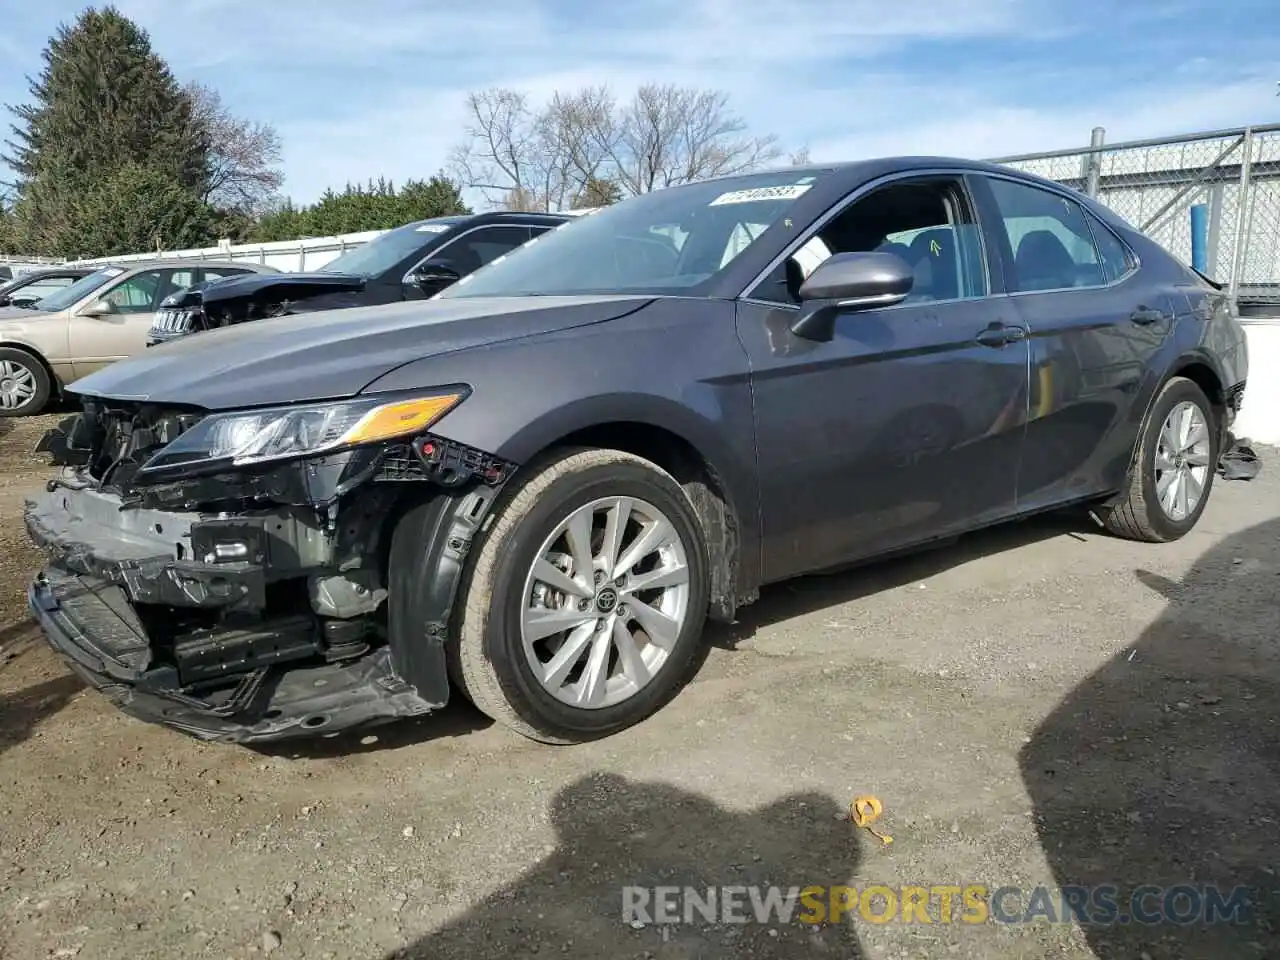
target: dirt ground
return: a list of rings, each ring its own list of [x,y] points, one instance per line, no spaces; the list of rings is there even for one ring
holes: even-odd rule
[[[1180,543],[1153,547],[1120,541],[1075,518],[1042,519],[970,537],[955,547],[857,572],[809,579],[769,590],[735,628],[712,630],[713,649],[695,682],[650,722],[603,742],[568,749],[540,746],[492,725],[463,705],[422,721],[274,752],[205,744],[122,716],[63,669],[25,617],[24,586],[39,561],[21,529],[21,496],[45,474],[29,449],[52,418],[0,425],[0,957],[211,958],[571,957],[1126,958],[1279,956],[1276,850],[1280,850],[1280,451],[1263,451],[1264,471],[1254,482],[1218,483],[1200,526]],[[1117,885],[1122,897],[1138,885],[1250,886],[1258,899],[1245,925],[958,922],[871,922],[856,911],[834,925],[630,924],[621,917],[622,886],[762,884],[1019,887],[1005,910],[1026,910],[1034,887]],[[841,818],[858,793],[877,795],[890,846]]]

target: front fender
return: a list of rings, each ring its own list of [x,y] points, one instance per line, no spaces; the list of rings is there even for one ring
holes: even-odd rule
[[[660,429],[685,441],[710,466],[739,522],[741,534],[741,577],[748,581],[758,573],[759,509],[749,364],[735,331],[732,302],[662,297],[626,315],[602,322],[466,350],[408,363],[365,387],[368,393],[422,389],[446,383],[468,383],[472,395],[432,427],[432,433],[518,464],[529,462],[536,454],[580,431],[593,428],[607,435],[616,426],[621,446],[628,424]]]

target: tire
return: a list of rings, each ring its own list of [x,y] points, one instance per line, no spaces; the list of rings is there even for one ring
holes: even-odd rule
[[[1180,539],[1194,527],[1209,500],[1219,457],[1221,440],[1219,419],[1202,389],[1190,379],[1174,376],[1161,389],[1142,429],[1128,486],[1117,503],[1099,512],[1099,518],[1107,530],[1120,537],[1147,542],[1167,542]],[[1162,505],[1157,486],[1157,463],[1162,431],[1171,412],[1185,404],[1192,404],[1208,432],[1205,476],[1199,498],[1184,516],[1173,516]]]
[[[504,492],[487,528],[472,546],[472,561],[465,575],[449,646],[450,672],[456,684],[481,712],[532,740],[557,744],[584,742],[613,734],[645,719],[668,702],[686,682],[697,663],[708,604],[707,552],[704,534],[688,496],[674,478],[649,461],[617,450],[570,449],[529,467],[527,477]],[[684,617],[672,643],[650,647],[641,642],[631,649],[643,649],[643,656],[666,657],[643,685],[618,676],[595,688],[625,699],[588,707],[563,702],[535,673],[526,650],[522,617],[537,593],[555,593],[532,576],[535,561],[566,540],[548,540],[569,517],[614,496],[637,500],[633,519],[658,510],[674,531],[680,545],[664,547],[663,569],[682,553],[688,575],[686,587],[663,588],[663,596],[676,605],[684,598]],[[576,618],[572,605],[590,604],[584,633],[557,635],[533,643],[534,654],[554,655],[537,644],[570,643],[573,636],[591,636],[573,662],[583,664],[578,682],[585,687],[592,651],[607,646],[596,641],[609,635],[607,665],[622,665],[613,631],[596,633],[602,623],[624,622],[638,604],[619,587],[609,608],[605,606],[611,583],[607,580],[575,601],[568,593],[559,594],[562,611]],[[593,535],[593,556],[604,552]],[[613,609],[620,617],[599,616],[603,609]]]
[[[36,356],[24,350],[0,347],[0,417],[13,417],[34,415],[40,413],[48,403],[52,389],[50,377],[43,364]],[[13,389],[21,390],[25,387],[32,391],[15,404]]]

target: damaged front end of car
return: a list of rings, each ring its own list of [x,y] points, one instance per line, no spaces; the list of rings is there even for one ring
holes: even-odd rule
[[[252,742],[321,734],[435,711],[449,696],[444,645],[446,626],[468,545],[514,465],[437,436],[430,428],[470,392],[462,386],[408,396],[382,396],[227,413],[95,397],[43,437],[37,448],[62,470],[25,508],[26,529],[50,559],[29,588],[29,605],[50,643],[77,673],[129,714],[209,740]],[[425,588],[392,597],[395,550]]]
[[[361,293],[365,290],[366,280],[362,277],[320,274],[280,275],[276,274],[250,274],[202,282],[165,297],[153,318],[145,343],[148,348],[203,331],[287,315],[356,306],[362,303]]]

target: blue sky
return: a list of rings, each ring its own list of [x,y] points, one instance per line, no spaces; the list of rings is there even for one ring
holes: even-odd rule
[[[606,82],[621,96],[645,81],[676,82],[724,89],[753,132],[777,134],[789,149],[807,144],[814,160],[849,159],[878,154],[925,153],[981,157],[1081,145],[1094,125],[1104,125],[1110,141],[1280,120],[1280,7],[1272,0],[1133,0],[952,0],[932,3],[892,0],[500,0],[461,3],[396,0],[117,0],[117,7],[140,23],[181,80],[195,79],[217,87],[235,112],[274,124],[284,142],[286,192],[305,203],[329,186],[384,175],[398,181],[435,172],[462,134],[466,91],[494,85],[517,87],[535,96]],[[41,49],[59,21],[72,20],[83,2],[0,0],[0,104],[24,101],[27,75],[39,71]]]

